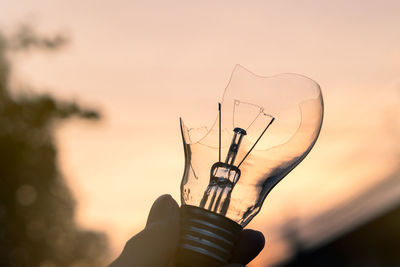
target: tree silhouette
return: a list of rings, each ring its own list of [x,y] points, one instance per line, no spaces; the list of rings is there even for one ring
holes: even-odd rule
[[[105,264],[108,249],[106,237],[101,233],[85,231],[78,228],[74,221],[75,203],[57,165],[57,149],[55,145],[53,129],[58,123],[74,116],[86,119],[98,119],[100,115],[95,111],[83,108],[75,103],[59,101],[48,95],[11,95],[10,71],[11,67],[10,58],[13,54],[21,51],[30,52],[34,50],[56,51],[65,44],[66,38],[61,35],[55,35],[50,37],[39,35],[29,27],[23,26],[14,35],[7,37],[0,32],[0,266],[38,266],[42,267],[71,266],[101,266]]]

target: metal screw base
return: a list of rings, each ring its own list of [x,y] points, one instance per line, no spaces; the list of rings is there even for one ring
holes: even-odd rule
[[[195,206],[184,205],[180,208],[181,216],[181,230],[180,243],[176,261],[177,267],[202,267],[206,266],[215,267],[227,264],[232,255],[232,250],[236,241],[238,234],[242,229],[240,225],[233,221],[223,216]]]

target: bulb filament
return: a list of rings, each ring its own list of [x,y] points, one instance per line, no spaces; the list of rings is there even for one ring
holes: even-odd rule
[[[210,173],[210,181],[201,201],[200,206],[202,208],[207,209],[220,214],[225,215],[229,207],[232,190],[239,179],[241,172],[239,168],[240,166],[248,156],[274,120],[273,116],[271,120],[253,145],[237,166],[234,165],[235,160],[243,138],[247,134],[246,130],[237,127],[233,130],[234,134],[226,157],[225,162],[221,162],[221,104],[218,102],[219,116],[219,162],[213,164]]]
[[[243,129],[239,128],[235,128],[234,130],[234,134],[225,162],[226,163],[230,165],[233,165],[237,155],[243,136],[246,135],[246,131]]]

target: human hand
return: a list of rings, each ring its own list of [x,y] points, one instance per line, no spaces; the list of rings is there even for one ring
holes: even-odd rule
[[[154,203],[149,214],[145,229],[134,236],[127,242],[121,254],[109,267],[129,267],[134,266],[147,267],[170,267],[174,266],[174,258],[178,249],[179,241],[180,216],[179,207],[175,200],[169,195],[161,195]],[[230,264],[223,267],[235,267],[243,266],[255,258],[263,248],[265,242],[264,237],[261,232],[248,229],[244,229],[241,233],[238,241],[234,249],[233,256]]]

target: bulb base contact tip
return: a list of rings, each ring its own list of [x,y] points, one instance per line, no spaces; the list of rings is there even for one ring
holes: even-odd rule
[[[198,207],[187,205],[183,205],[180,209],[181,215],[181,226],[180,243],[176,263],[180,267],[201,267],[206,266],[215,267],[227,264],[232,255],[232,251],[238,235],[242,228],[239,224],[223,216]]]

